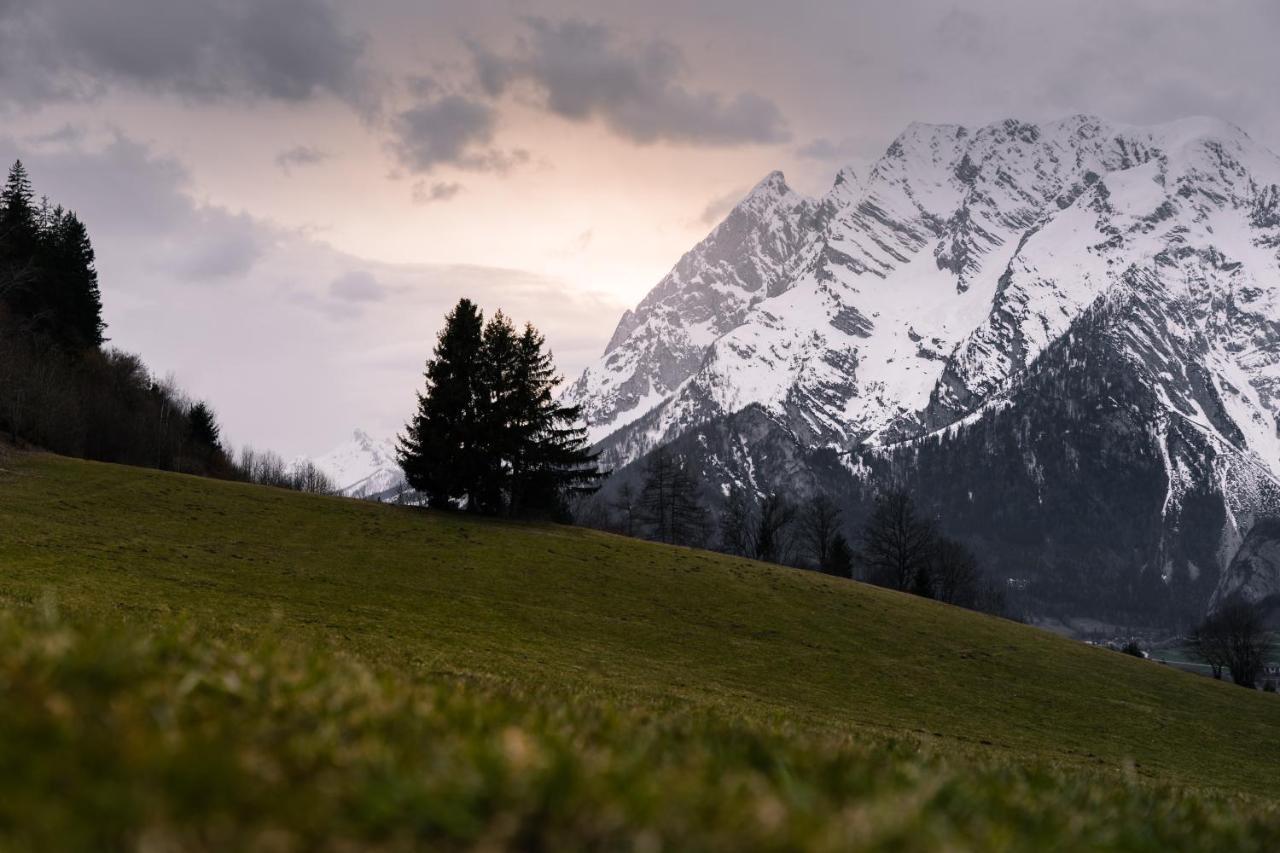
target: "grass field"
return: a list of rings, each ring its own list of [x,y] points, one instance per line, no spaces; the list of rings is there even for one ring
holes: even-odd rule
[[[1280,700],[992,618],[837,579],[563,527],[507,524],[34,455],[9,455],[0,466],[0,847],[198,849],[500,848],[713,849],[1279,849]]]

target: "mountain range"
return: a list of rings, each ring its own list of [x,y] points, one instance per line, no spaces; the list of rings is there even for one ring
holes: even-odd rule
[[[600,497],[603,502],[656,447],[669,446],[697,468],[713,505],[735,484],[756,495],[781,490],[799,498],[820,490],[839,496],[853,525],[879,491],[907,486],[948,531],[974,545],[1038,615],[1168,624],[1194,618],[1208,605],[1244,535],[1257,519],[1280,511],[1280,158],[1229,123],[1199,117],[1145,128],[1074,116],[1050,123],[1006,121],[982,127],[912,124],[868,170],[842,169],[827,194],[813,199],[791,189],[780,171],[767,175],[618,325],[602,356],[567,389],[565,399],[581,405],[593,440],[616,473]]]

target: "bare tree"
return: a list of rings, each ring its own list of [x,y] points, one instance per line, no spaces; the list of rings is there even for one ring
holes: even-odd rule
[[[946,603],[973,609],[977,603],[982,576],[975,557],[971,551],[962,544],[944,537],[939,539],[936,545],[931,566],[931,573],[933,597]]]
[[[738,556],[750,556],[754,551],[753,545],[754,517],[745,491],[739,484],[732,484],[727,496],[725,509],[720,519],[720,548],[722,552]]]
[[[626,536],[635,536],[639,518],[639,503],[633,486],[628,482],[622,485],[609,505],[611,512],[617,519],[614,525],[618,532]]]
[[[699,501],[696,482],[685,460],[674,456],[667,448],[659,448],[649,455],[645,465],[645,479],[639,499],[637,519],[648,527],[654,539],[672,544],[695,545],[703,543],[706,536],[706,511]]]
[[[796,514],[796,508],[786,497],[777,492],[771,492],[762,499],[760,506],[753,546],[755,558],[763,561],[779,563],[785,561],[789,554],[791,543],[791,530]]]
[[[912,498],[905,491],[895,490],[880,496],[863,530],[861,546],[861,558],[866,581],[906,591],[916,587],[922,574],[927,575],[936,539],[933,523],[918,516]]]
[[[292,488],[298,491],[309,493],[325,495],[336,495],[340,492],[333,480],[310,460],[303,460],[294,464],[290,474]]]
[[[1236,597],[1206,618],[1188,637],[1186,643],[1187,650],[1210,666],[1215,678],[1220,678],[1224,668],[1229,671],[1234,683],[1251,688],[1255,687],[1272,649],[1272,642],[1259,607]]]
[[[810,560],[814,568],[828,572],[832,561],[832,550],[840,531],[842,514],[836,502],[829,496],[820,492],[805,502],[799,514],[798,532],[804,556]]]
[[[684,545],[699,546],[705,544],[708,534],[707,511],[700,501],[697,483],[692,470],[684,458],[678,458],[675,471],[671,510],[671,523],[674,543]]]

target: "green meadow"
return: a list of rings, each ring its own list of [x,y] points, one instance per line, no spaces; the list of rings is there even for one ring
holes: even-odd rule
[[[31,454],[0,455],[0,849],[295,850],[505,849],[1280,850],[1280,699],[1065,639],[1025,626],[841,579],[561,526],[507,523]]]

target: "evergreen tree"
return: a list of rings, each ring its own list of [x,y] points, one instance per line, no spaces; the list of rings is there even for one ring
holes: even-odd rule
[[[564,516],[568,497],[593,492],[603,476],[596,463],[597,455],[590,450],[585,427],[581,423],[581,407],[561,405],[554,395],[554,389],[562,380],[556,372],[552,355],[545,347],[545,339],[533,325],[527,324],[518,341],[512,417],[509,427],[515,452],[511,456],[512,480],[512,511],[519,514],[545,514]]]
[[[16,161],[9,172],[4,188],[0,192],[0,299],[16,317],[26,320],[39,314],[41,308],[34,282],[36,271],[35,267],[39,229],[30,180],[21,161]]]
[[[74,347],[99,347],[104,341],[105,324],[102,319],[102,305],[95,264],[95,254],[84,223],[73,213],[57,209],[50,223],[50,232],[47,237],[48,259],[42,271],[49,279],[46,286],[52,289],[50,301],[55,314],[59,338]]]
[[[514,501],[514,482],[527,449],[523,426],[526,405],[523,399],[519,342],[511,321],[499,309],[483,327],[477,392],[480,445],[483,449],[482,465],[474,493],[475,509],[491,514],[499,514],[510,510]]]
[[[213,410],[205,402],[198,402],[192,406],[188,415],[191,439],[202,448],[215,449],[220,448],[220,428],[217,423]]]
[[[425,392],[418,395],[418,409],[399,441],[398,458],[410,486],[427,496],[431,506],[439,508],[455,507],[461,501],[474,497],[490,463],[485,452],[481,416],[483,390],[479,374],[482,354],[483,316],[475,304],[463,297],[447,316],[432,357],[427,361],[425,373]],[[476,501],[468,501],[469,508],[479,510]]]
[[[33,204],[33,191],[29,176],[21,161],[17,159],[9,171],[4,189],[0,191],[0,233],[6,236],[23,235],[29,240],[33,242],[38,227],[36,210]]]
[[[825,561],[820,567],[824,573],[840,577],[853,578],[853,569],[854,557],[852,549],[846,537],[838,532],[832,539]]]
[[[542,335],[530,324],[518,335],[509,319],[499,310],[486,324],[476,306],[464,298],[448,317],[427,370],[427,392],[419,396],[419,411],[401,439],[400,461],[410,485],[427,494],[432,505],[443,506],[466,499],[469,510],[494,514],[567,516],[569,495],[593,490],[601,477],[589,448],[578,408],[559,404],[553,392],[560,381]]]
[[[102,307],[93,249],[86,228],[75,214],[50,205],[47,198],[34,207],[30,181],[20,161],[15,163],[0,194],[0,300],[23,324],[26,330],[74,350],[99,347],[103,341]]]

